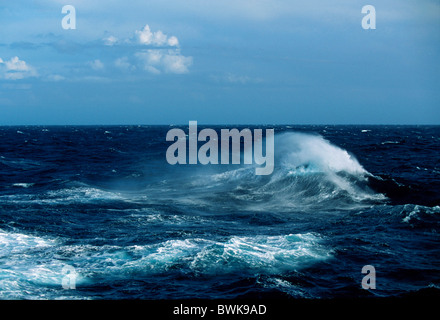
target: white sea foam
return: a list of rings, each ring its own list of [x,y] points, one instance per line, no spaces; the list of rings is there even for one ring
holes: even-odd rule
[[[222,241],[199,238],[168,240],[160,243],[149,245],[140,245],[123,248],[113,248],[106,252],[89,250],[92,255],[87,258],[82,257],[92,268],[83,268],[116,275],[120,273],[140,273],[151,274],[167,272],[171,270],[178,270],[196,275],[229,274],[235,272],[254,274],[258,273],[267,274],[275,274],[298,270],[318,261],[322,261],[331,257],[331,251],[323,245],[319,235],[309,234],[295,234],[276,236],[255,236],[249,237],[233,236]]]
[[[119,200],[123,199],[122,195],[117,192],[108,191],[97,188],[91,187],[78,187],[74,188],[63,189],[49,192],[48,193],[49,198],[60,199],[64,201],[79,202],[84,202],[96,200]]]
[[[409,224],[412,224],[416,222],[423,222],[423,219],[427,216],[431,216],[440,215],[440,206],[429,207],[418,205],[410,204],[407,204],[403,205],[401,213],[404,215],[402,222]],[[432,227],[435,228],[434,224]]]
[[[344,172],[357,175],[364,175],[368,172],[362,167],[354,156],[346,151],[332,144],[321,136],[301,133],[286,133],[277,136],[276,145],[276,154],[278,159],[280,159],[280,165],[285,168],[295,171],[299,169],[306,169],[312,172]]]
[[[36,299],[43,298],[47,291],[47,286],[52,286],[60,283],[63,276],[61,272],[63,265],[61,261],[48,258],[44,255],[53,248],[58,243],[55,240],[36,236],[19,233],[10,233],[0,230],[0,299]]]
[[[42,248],[54,245],[54,240],[47,239],[40,237],[18,233],[8,233],[0,230],[0,258],[7,257],[11,254],[20,253],[31,248]]]
[[[14,183],[13,186],[16,187],[28,188],[33,186],[35,184],[33,183]]]
[[[118,192],[108,191],[97,188],[89,187],[75,187],[73,188],[69,188],[50,191],[44,194],[35,195],[33,194],[20,194],[4,195],[0,196],[0,199],[5,202],[18,203],[27,204],[25,203],[33,204],[35,203],[49,205],[53,205],[71,203],[88,203],[92,202],[113,200],[118,201],[124,201],[128,199]],[[17,183],[13,185],[16,187],[28,188],[34,185],[29,183]]]
[[[71,245],[63,243],[61,239],[53,239],[19,233],[10,233],[0,230],[0,299],[29,299],[62,298],[71,297],[71,292],[62,289],[62,281],[65,276],[63,269],[66,265],[75,266],[77,273],[76,284],[77,288],[95,283],[110,282],[115,280],[175,272],[190,274],[196,277],[226,274],[238,272],[252,276],[257,274],[274,275],[300,270],[314,263],[331,258],[331,251],[324,245],[321,236],[314,233],[268,236],[264,235],[248,236],[233,236],[222,239],[214,240],[199,238],[173,239],[153,244],[127,246],[109,245],[97,246],[88,244],[80,245]]]

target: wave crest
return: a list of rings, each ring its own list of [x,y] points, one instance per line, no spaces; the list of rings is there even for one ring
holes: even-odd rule
[[[195,188],[195,192],[184,200],[193,202],[197,199],[206,205],[211,201],[226,203],[257,211],[262,210],[276,210],[280,211],[293,210],[306,211],[320,209],[351,209],[355,206],[359,206],[385,200],[384,196],[373,191],[368,185],[368,178],[373,177],[357,160],[354,156],[347,151],[331,143],[319,135],[301,133],[289,132],[275,136],[275,168],[273,174],[269,176],[255,176],[253,167],[245,166],[236,169],[193,177],[186,185],[190,188]]]

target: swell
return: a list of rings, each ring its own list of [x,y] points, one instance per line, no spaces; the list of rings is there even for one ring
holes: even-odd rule
[[[352,209],[357,206],[369,205],[384,201],[386,197],[372,190],[369,185],[369,179],[375,177],[364,169],[354,156],[345,150],[331,143],[319,135],[290,132],[276,135],[275,140],[275,165],[274,172],[268,176],[255,175],[255,166],[251,165],[192,167],[188,173],[178,176],[166,177],[159,183],[146,186],[142,191],[153,196],[157,199],[165,199],[169,201],[203,205],[218,205],[253,210],[268,210],[287,211],[294,210],[307,211],[319,209],[331,210],[336,209]],[[179,168],[173,168],[174,173]]]

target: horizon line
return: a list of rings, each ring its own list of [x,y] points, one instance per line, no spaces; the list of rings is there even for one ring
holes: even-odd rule
[[[285,124],[273,124],[275,123],[267,124],[257,123],[253,124],[249,123],[218,124],[206,123],[199,123],[197,120],[198,125],[207,126],[440,126],[440,124],[395,124],[388,123],[368,124],[358,124],[354,123],[350,124],[340,124],[318,123],[315,124],[311,123]],[[159,124],[96,124],[0,124],[0,127],[17,127],[21,126],[30,127],[45,127],[78,126],[184,126],[189,124],[188,120],[188,123]],[[197,121],[195,120],[190,120],[191,121]]]

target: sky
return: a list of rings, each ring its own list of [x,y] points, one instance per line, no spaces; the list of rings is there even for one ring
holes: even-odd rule
[[[12,1],[0,0],[0,125],[73,125],[186,124],[190,121],[208,125],[267,124],[440,124],[440,0],[383,0],[379,1],[337,0],[313,0],[305,1],[283,0],[134,0],[128,1],[52,0]],[[365,4],[375,7],[375,29],[364,29],[361,24],[371,12],[361,13]],[[65,5],[73,5],[75,20],[72,11],[61,11]]]

